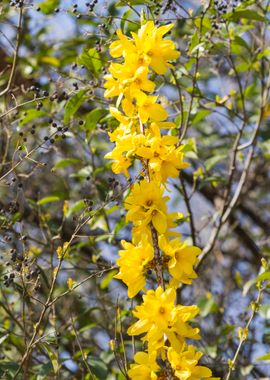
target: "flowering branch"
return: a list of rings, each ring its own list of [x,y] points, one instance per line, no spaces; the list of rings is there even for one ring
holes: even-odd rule
[[[113,58],[124,58],[118,63],[112,62],[109,69],[110,74],[105,76],[105,98],[117,97],[116,107],[110,107],[110,114],[120,122],[114,131],[109,133],[110,140],[115,143],[115,148],[104,157],[114,160],[111,168],[116,175],[122,173],[130,179],[129,169],[135,160],[141,161],[141,171],[137,176],[140,180],[132,185],[124,205],[127,211],[126,222],[133,222],[132,235],[132,242],[122,241],[123,250],[119,250],[119,273],[114,277],[121,280],[128,286],[128,295],[131,299],[140,292],[144,292],[142,304],[135,307],[133,314],[139,320],[127,329],[131,337],[143,334],[142,341],[147,343],[147,352],[137,352],[134,357],[135,362],[128,371],[128,376],[132,379],[159,379],[163,378],[194,379],[210,378],[212,374],[208,368],[198,365],[202,353],[196,351],[195,347],[186,343],[186,338],[199,339],[199,329],[191,326],[189,322],[199,311],[197,306],[188,306],[176,305],[176,290],[182,283],[191,284],[192,280],[197,277],[193,267],[197,262],[200,249],[194,246],[189,246],[181,241],[181,235],[173,229],[177,226],[176,221],[183,216],[178,213],[168,211],[167,202],[171,197],[163,195],[167,189],[168,177],[177,178],[180,170],[189,165],[184,161],[183,144],[179,144],[179,138],[169,132],[177,129],[175,123],[168,120],[169,116],[166,109],[158,102],[158,96],[151,95],[157,85],[152,80],[153,73],[163,76],[172,66],[170,61],[178,58],[180,54],[172,41],[164,39],[164,35],[172,29],[173,24],[156,27],[153,21],[146,21],[130,40],[118,29],[117,34],[119,39],[111,44],[110,53]],[[147,274],[150,268],[156,272],[157,288],[149,290]]]

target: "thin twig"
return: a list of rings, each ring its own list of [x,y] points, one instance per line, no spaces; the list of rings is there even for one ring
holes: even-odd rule
[[[229,368],[228,372],[224,380],[229,380],[233,370],[234,370],[239,354],[244,343],[247,338],[249,327],[254,318],[255,315],[258,310],[258,306],[260,302],[261,298],[264,288],[260,286],[257,297],[253,306],[252,307],[252,312],[243,330],[243,332],[240,336],[239,341],[239,343],[234,356],[232,360],[230,361]]]
[[[0,92],[0,96],[2,96],[6,94],[10,89],[12,85],[14,79],[18,57],[19,50],[21,39],[22,28],[23,16],[23,7],[21,7],[19,11],[19,19],[17,28],[16,45],[13,60],[11,71],[9,78],[8,83],[6,87],[3,91]]]

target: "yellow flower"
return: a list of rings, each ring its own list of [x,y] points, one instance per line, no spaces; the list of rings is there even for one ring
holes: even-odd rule
[[[133,313],[139,320],[129,327],[128,334],[132,336],[135,335],[146,334],[142,339],[148,342],[148,347],[149,353],[164,346],[166,339],[168,338],[172,346],[179,348],[183,342],[183,338],[188,337],[198,338],[198,329],[194,329],[186,323],[198,313],[198,308],[195,306],[175,306],[176,292],[174,288],[169,288],[164,291],[160,286],[155,290],[149,290],[143,297],[143,305],[138,305]]]
[[[153,21],[149,21],[141,27],[137,33],[132,33],[132,36],[134,39],[137,50],[143,57],[147,57],[149,61],[149,64],[156,73],[161,74],[165,74],[168,69],[173,66],[167,62],[176,59],[180,56],[180,52],[175,49],[175,45],[172,41],[163,39],[163,36],[170,31],[174,24],[169,24],[164,26],[158,27],[155,26]]]
[[[119,141],[123,136],[131,134],[140,133],[140,129],[139,125],[138,120],[137,118],[131,118],[124,115],[116,108],[111,106],[109,110],[111,114],[120,124],[113,132],[108,132],[111,141],[114,142]]]
[[[145,267],[154,257],[154,251],[152,246],[147,241],[147,237],[148,236],[144,235],[139,245],[135,246],[133,244],[123,241],[121,243],[124,249],[119,251],[120,259],[117,260],[117,265],[119,265],[120,269],[119,273],[114,277],[123,281],[128,287],[128,294],[129,298],[133,298],[138,292],[144,288],[146,282],[144,273]]]
[[[202,380],[208,378],[212,376],[211,370],[204,366],[197,365],[199,360],[203,354],[195,350],[195,347],[190,345],[188,346],[184,344],[181,350],[177,352],[171,347],[168,350],[167,356],[176,377],[181,380]]]
[[[156,362],[156,352],[154,351],[150,354],[148,354],[144,352],[139,352],[135,354],[134,359],[136,364],[131,364],[131,368],[128,372],[129,377],[133,380],[157,380],[158,378],[156,374],[160,369]]]
[[[180,282],[187,284],[191,284],[193,279],[198,278],[193,268],[198,261],[198,256],[201,252],[200,248],[193,246],[188,246],[184,243],[181,242],[180,238],[168,241],[164,235],[159,237],[159,246],[162,251],[167,255],[171,257],[168,263],[169,272],[173,278],[170,284],[173,286],[178,286]]]
[[[109,69],[111,75],[107,75],[104,77],[106,80],[104,87],[107,89],[104,94],[104,97],[111,97],[120,95],[122,93],[129,97],[130,99],[137,98],[143,95],[142,91],[151,92],[155,89],[155,83],[149,80],[148,77],[149,69],[144,66],[135,66],[133,61],[128,58],[124,64],[112,63]]]
[[[134,225],[132,229],[132,233],[133,241],[136,243],[140,242],[142,234],[147,234],[148,238],[148,240],[152,245],[152,235],[150,225],[145,225],[145,223],[136,222],[135,227]],[[175,228],[177,224],[174,222],[178,219],[182,219],[183,218],[183,214],[176,212],[172,212],[167,215],[167,229],[164,234],[166,238],[170,238],[180,235],[175,231],[171,231],[171,229]]]
[[[179,170],[188,166],[188,163],[183,162],[184,156],[183,151],[183,146],[176,148],[175,145],[178,141],[178,138],[175,136],[161,136],[159,127],[154,123],[152,123],[147,138],[146,143],[143,147],[139,147],[136,151],[137,155],[144,158],[148,160],[148,167],[150,172],[150,176],[158,181],[165,182],[168,177],[176,178],[179,174]]]
[[[127,116],[133,117],[138,115],[141,122],[144,123],[151,121],[159,122],[167,119],[168,115],[167,111],[159,104],[156,103],[158,96],[148,96],[142,92],[137,99],[136,105],[132,104],[132,99],[128,98],[123,99],[122,103],[122,107],[124,112]]]
[[[104,78],[107,81],[103,84],[106,89],[104,96],[106,98],[113,97],[117,96],[123,92],[123,87],[122,83],[114,79],[112,75],[108,74],[109,75],[105,75]]]
[[[172,41],[163,39],[163,36],[171,30],[174,24],[169,24],[164,26],[158,27],[155,26],[153,21],[148,21],[139,29],[137,33],[132,33],[133,40],[129,39],[123,35],[121,31],[117,29],[117,35],[119,40],[113,42],[110,46],[110,53],[112,57],[116,58],[123,56],[124,58],[132,56],[135,63],[139,66],[146,66],[150,65],[155,72],[159,74],[164,74],[172,66],[169,61],[176,59],[180,56],[180,52],[175,49],[175,45]]]
[[[116,148],[111,152],[107,153],[103,158],[115,160],[114,161],[112,165],[112,171],[117,174],[123,173],[126,177],[130,177],[128,170],[128,169],[132,164],[132,160],[125,156],[122,151]]]
[[[137,99],[137,109],[140,119],[142,123],[146,123],[150,118],[151,121],[155,121],[157,122],[162,121],[168,118],[168,114],[166,110],[159,104],[156,103],[158,97],[156,96],[148,96],[144,95]]]
[[[110,53],[113,58],[117,58],[121,56],[124,56],[127,52],[132,53],[130,52],[136,53],[136,47],[133,41],[129,40],[119,29],[116,32],[119,39],[119,40],[113,42],[110,46]]]
[[[156,230],[161,234],[167,231],[168,223],[167,210],[166,201],[170,198],[166,197],[163,197],[163,188],[159,182],[154,181],[148,182],[144,180],[133,185],[130,195],[126,198],[125,207],[128,211],[126,216],[126,220],[133,222],[135,226],[145,227],[152,222]]]
[[[112,151],[108,153],[104,156],[106,159],[110,159],[114,160],[112,167],[114,173],[118,174],[123,172],[129,178],[128,168],[132,163],[131,159],[132,159],[136,151],[136,147],[144,144],[146,137],[141,134],[131,134],[123,136],[114,135],[116,142],[116,146]]]

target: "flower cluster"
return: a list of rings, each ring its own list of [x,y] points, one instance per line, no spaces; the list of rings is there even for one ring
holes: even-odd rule
[[[110,113],[119,123],[116,129],[109,134],[111,141],[115,143],[115,148],[104,157],[114,160],[111,168],[115,174],[123,173],[126,177],[130,177],[130,170],[135,160],[140,162],[140,171],[136,177],[141,179],[133,184],[129,194],[125,199],[126,221],[132,223],[132,242],[122,241],[123,250],[118,251],[120,257],[117,261],[120,271],[115,277],[122,280],[127,285],[129,298],[135,297],[139,292],[144,292],[142,304],[137,305],[133,313],[137,320],[127,331],[130,336],[142,335],[142,340],[146,345],[148,351],[136,353],[128,374],[131,379],[150,380],[169,378],[185,380],[209,379],[212,375],[209,369],[197,363],[202,355],[195,347],[186,343],[186,339],[199,339],[199,329],[192,327],[191,321],[198,313],[198,306],[185,306],[176,304],[176,289],[181,283],[190,284],[196,276],[194,266],[198,261],[200,249],[182,242],[180,234],[174,230],[182,215],[176,212],[169,212],[167,205],[169,198],[166,183],[169,177],[174,178],[178,176],[180,170],[188,166],[184,159],[184,145],[178,146],[178,139],[169,132],[177,127],[169,119],[168,112],[159,102],[158,96],[152,94],[156,87],[154,79],[159,75],[164,75],[172,65],[170,61],[178,58],[180,54],[171,40],[164,39],[164,35],[171,30],[173,24],[156,27],[153,21],[147,21],[130,39],[117,30],[118,40],[112,43],[110,47],[111,56],[120,60],[110,64],[109,74],[105,76],[105,97],[110,98],[117,97],[116,102],[117,107],[110,107]],[[158,285],[155,290],[149,288],[149,278],[153,280],[154,272]],[[170,279],[166,284],[164,278]]]

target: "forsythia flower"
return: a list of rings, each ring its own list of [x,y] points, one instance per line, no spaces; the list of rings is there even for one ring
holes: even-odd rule
[[[127,136],[127,135],[136,133],[140,130],[138,122],[135,118],[133,119],[122,114],[117,108],[111,106],[110,111],[111,115],[115,117],[120,123],[118,127],[112,132],[108,132],[111,141],[114,142],[119,141],[123,136]]]
[[[134,38],[136,47],[152,68],[156,73],[161,74],[165,74],[169,67],[173,67],[168,61],[176,59],[180,56],[180,52],[175,49],[175,45],[172,41],[168,40],[163,40],[163,36],[171,30],[174,24],[169,24],[164,26],[158,27],[155,26],[153,21],[149,21],[141,27],[137,34],[132,32],[132,37]]]
[[[160,367],[157,365],[156,360],[156,352],[154,351],[150,354],[148,354],[144,352],[139,352],[135,354],[134,359],[136,363],[131,365],[131,369],[128,372],[129,377],[133,380],[157,380],[158,378],[156,374],[156,372],[160,370]]]
[[[144,288],[146,282],[144,273],[145,267],[154,257],[154,250],[152,246],[147,241],[147,235],[143,236],[141,243],[137,246],[134,245],[123,240],[121,243],[124,249],[119,251],[120,259],[117,260],[117,264],[119,265],[120,269],[119,273],[114,277],[123,281],[128,287],[128,294],[129,298],[133,298],[138,292]]]
[[[145,226],[145,223],[142,223],[138,222],[132,229],[132,233],[133,241],[136,243],[140,243],[142,234],[146,234],[150,243],[153,244],[152,239],[152,234],[151,230],[150,225]],[[171,231],[171,229],[175,228],[176,224],[175,220],[177,219],[181,219],[183,218],[183,214],[176,212],[172,212],[167,215],[167,229],[164,234],[166,238],[178,237],[176,236],[180,235],[175,231]]]
[[[161,136],[159,128],[156,123],[152,123],[149,133],[147,133],[147,139],[144,145],[136,149],[136,155],[144,158],[148,160],[148,167],[151,174],[153,178],[159,181],[165,182],[168,177],[176,178],[179,174],[179,170],[189,166],[188,163],[183,162],[184,156],[183,151],[183,146],[176,148],[175,145],[178,141],[178,137],[174,136]]]
[[[172,287],[164,291],[160,286],[155,290],[149,290],[143,297],[143,305],[138,305],[133,313],[139,320],[129,327],[128,332],[129,335],[139,335],[143,333],[147,334],[141,339],[148,341],[148,347],[149,351],[163,347],[167,338],[168,338],[173,347],[179,348],[179,344],[181,344],[184,337],[191,337],[194,339],[198,338],[198,329],[194,329],[186,323],[198,313],[198,308],[195,306],[183,306],[179,305],[175,306],[176,292]]]
[[[117,174],[124,173],[126,177],[129,177],[129,174],[127,169],[132,165],[132,161],[127,157],[125,155],[124,156],[122,151],[118,149],[114,149],[113,151],[105,155],[105,158],[109,159],[113,159],[114,161],[112,165],[112,171]]]
[[[163,189],[159,182],[154,181],[148,182],[144,180],[139,183],[135,183],[130,193],[125,202],[125,206],[128,211],[126,217],[126,221],[132,221],[136,227],[137,224],[141,227],[145,227],[152,222],[156,230],[160,233],[164,233],[168,226],[167,209],[166,202],[168,199],[168,197],[163,197]]]
[[[131,98],[137,98],[144,95],[143,91],[150,92],[154,91],[155,87],[155,83],[148,79],[149,69],[144,66],[134,67],[130,61],[128,61],[123,64],[111,64],[109,70],[111,74],[105,76],[106,81],[104,87],[107,89],[104,94],[105,97],[112,97],[120,95],[122,93]]]
[[[149,96],[142,94],[137,100],[136,106],[133,104],[131,98],[125,98],[122,103],[122,108],[126,115],[131,116],[137,115],[142,123],[146,123],[148,120],[156,122],[165,121],[168,117],[168,113],[161,105],[156,103],[158,96]]]
[[[136,48],[133,41],[129,40],[119,29],[116,32],[119,39],[119,40],[113,42],[110,46],[110,53],[113,58],[117,58],[121,56],[126,56],[126,53],[136,53]]]
[[[203,354],[195,350],[194,346],[188,345],[187,347],[184,343],[180,352],[176,352],[171,346],[168,350],[167,356],[170,363],[174,371],[174,375],[181,380],[200,380],[205,379],[211,377],[212,373],[211,370],[204,366],[197,365],[199,360]]]
[[[172,66],[167,62],[178,58],[180,54],[175,48],[175,44],[169,40],[164,40],[163,36],[170,31],[174,24],[169,24],[164,26],[158,27],[155,26],[153,21],[148,21],[139,29],[138,33],[132,33],[132,37],[134,38],[134,42],[130,40],[125,36],[124,36],[120,30],[116,30],[119,40],[114,42],[110,46],[110,55],[115,58],[122,56],[125,58],[129,55],[136,55],[138,58],[138,64],[145,65],[150,65],[155,72],[159,74],[163,74]]]
[[[198,261],[198,256],[201,252],[200,248],[193,246],[188,246],[184,243],[181,242],[180,238],[168,241],[164,235],[159,236],[159,246],[165,254],[169,256],[170,258],[168,265],[169,272],[173,278],[171,281],[171,285],[178,286],[180,282],[187,284],[191,284],[193,279],[198,278],[193,268]]]
[[[129,166],[130,166],[132,162],[130,158],[135,154],[137,147],[145,144],[146,137],[141,134],[132,134],[120,137],[116,137],[116,146],[112,152],[107,153],[104,157],[108,159],[109,158],[115,160],[112,166],[112,170],[117,174],[122,172],[128,177],[129,175],[127,170]]]

